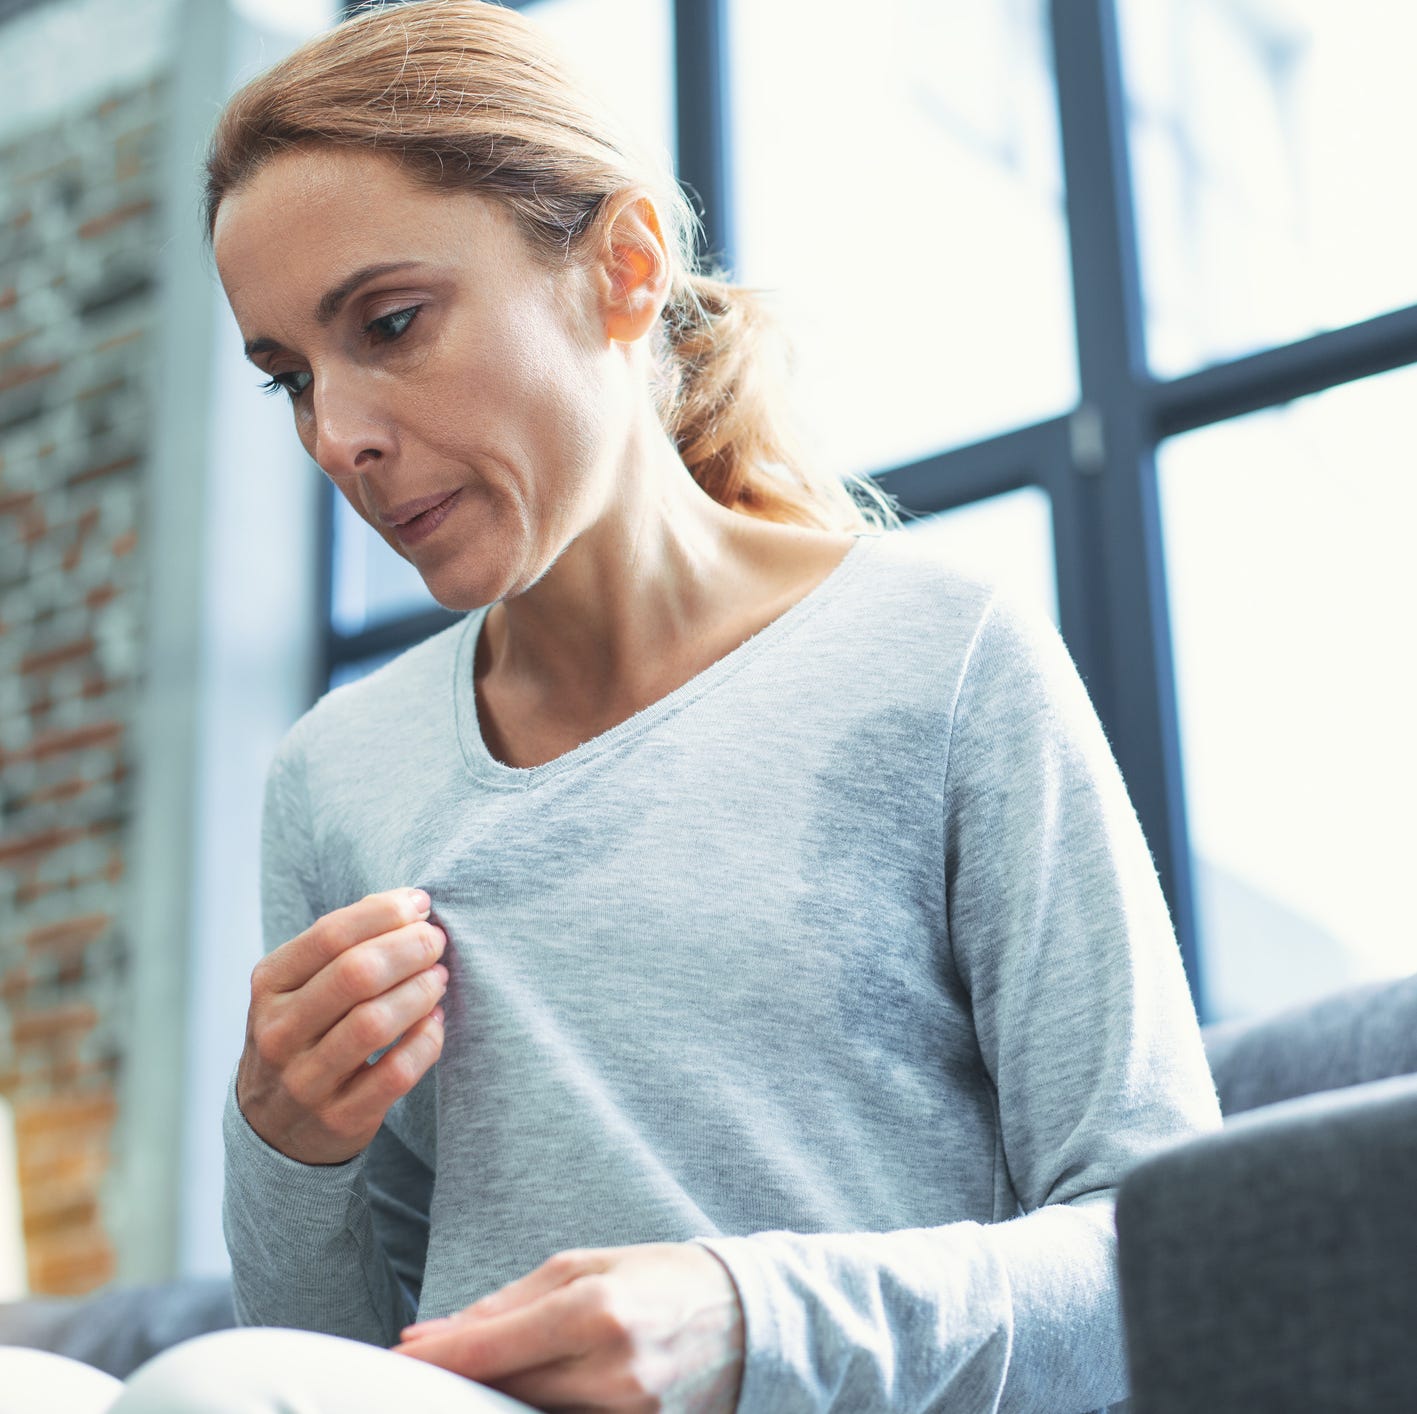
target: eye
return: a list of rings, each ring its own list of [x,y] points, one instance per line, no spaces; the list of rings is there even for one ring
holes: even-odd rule
[[[282,389],[286,391],[293,400],[299,397],[309,386],[313,377],[308,371],[274,374],[271,379],[259,385],[262,391],[272,394]]]
[[[415,305],[401,310],[394,311],[370,321],[365,327],[365,332],[379,341],[392,341],[403,335],[419,312],[420,306]]]

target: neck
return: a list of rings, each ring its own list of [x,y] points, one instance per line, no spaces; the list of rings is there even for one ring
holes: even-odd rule
[[[584,724],[619,721],[668,692],[762,627],[839,563],[849,538],[755,519],[719,505],[695,483],[655,418],[618,463],[602,505],[530,587],[495,604],[488,614],[476,669],[479,683],[545,719]]]

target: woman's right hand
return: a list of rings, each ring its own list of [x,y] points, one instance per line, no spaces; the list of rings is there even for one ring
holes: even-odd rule
[[[323,1165],[343,1163],[367,1147],[393,1102],[410,1090],[440,1056],[443,1042],[443,998],[448,972],[440,962],[447,936],[428,920],[429,899],[421,890],[399,889],[374,894],[320,917],[305,932],[266,955],[253,971],[245,1045],[237,1073],[237,1102],[249,1125],[268,1145],[302,1164]],[[369,1056],[388,1047],[372,1066]]]

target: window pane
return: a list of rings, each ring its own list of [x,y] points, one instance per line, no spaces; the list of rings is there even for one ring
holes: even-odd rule
[[[437,606],[414,566],[402,558],[355,513],[343,496],[326,487],[335,504],[332,601],[332,622],[336,633],[353,634],[377,623]]]
[[[1050,616],[1056,625],[1059,620],[1050,496],[1039,488],[1027,487],[908,523],[906,533],[923,538],[946,560],[964,570],[997,583]]]
[[[737,279],[768,291],[794,342],[800,417],[819,462],[837,471],[878,470],[1056,413],[1076,402],[1077,383],[1054,88],[1047,53],[1043,0],[944,5],[937,0],[883,0],[848,23],[825,23],[817,0],[736,1],[731,7]]]
[[[667,165],[675,146],[673,46],[670,0],[538,0],[524,7],[524,14],[547,29],[559,49],[601,101],[624,122],[637,139],[663,156]]]
[[[1417,7],[1380,0],[1265,0],[1120,0],[1119,8],[1151,367],[1167,377],[1417,302],[1417,204],[1406,174],[1411,133],[1417,128],[1417,88],[1411,80],[1411,57],[1417,44]]]
[[[1266,1011],[1357,980],[1411,972],[1417,964],[1409,882],[1417,849],[1417,734],[1413,730],[1417,565],[1409,543],[1417,514],[1417,480],[1412,473],[1408,410],[1417,394],[1417,370],[1406,369],[1177,438],[1159,449],[1159,468],[1186,784],[1198,898],[1201,963],[1210,1012],[1219,1017]]]

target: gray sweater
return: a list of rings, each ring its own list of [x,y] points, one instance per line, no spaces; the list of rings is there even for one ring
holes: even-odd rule
[[[910,536],[861,536],[833,574],[783,616],[667,697],[548,765],[511,769],[488,754],[477,724],[472,661],[484,609],[320,701],[291,729],[268,774],[263,845],[263,918],[268,949],[370,891],[421,885],[449,939],[446,1044],[440,1063],[391,1113],[367,1152],[342,1166],[306,1167],[265,1146],[228,1102],[226,1225],[241,1321],[312,1328],[388,1345],[411,1316],[448,1315],[566,1248],[699,1239],[728,1265],[745,1309],[747,1351],[740,1412],[1088,1410],[1120,1397],[1126,1385],[1115,1276],[1112,1201],[1120,1177],[1141,1158],[1220,1122],[1163,895],[1132,806],[1086,692],[1053,624],[944,565]]]

